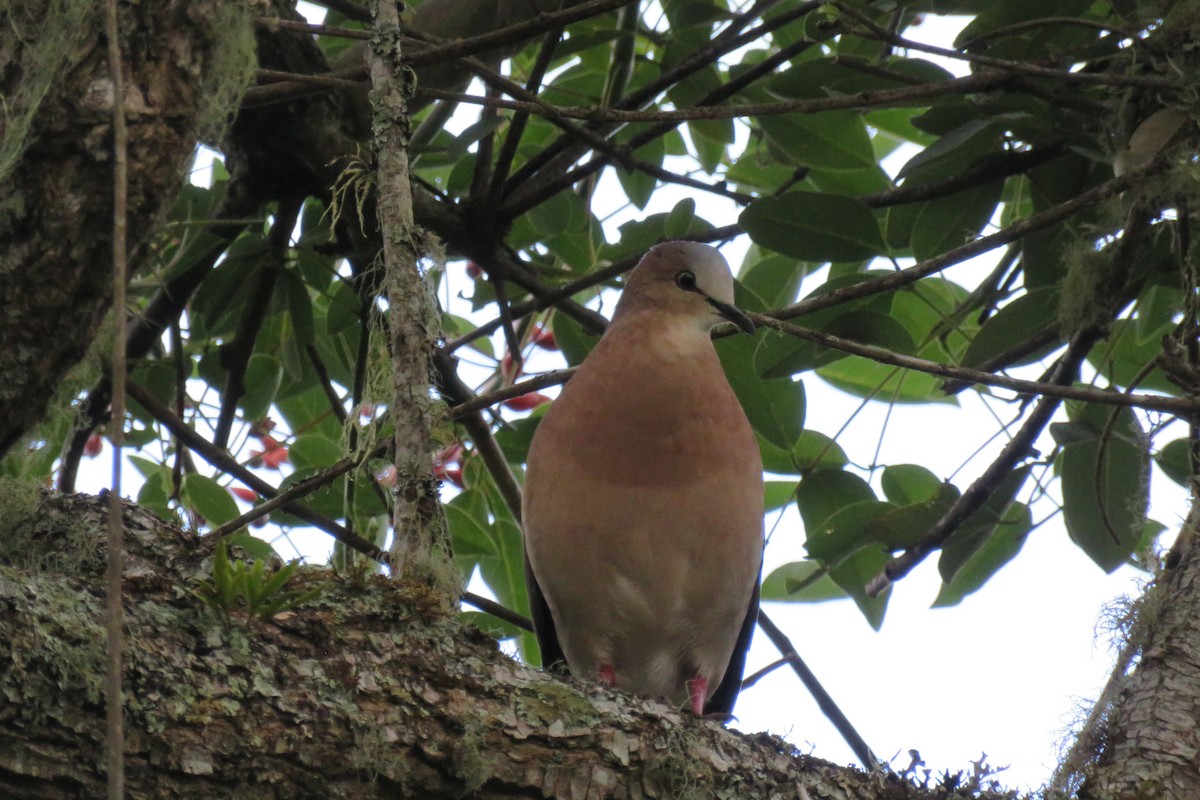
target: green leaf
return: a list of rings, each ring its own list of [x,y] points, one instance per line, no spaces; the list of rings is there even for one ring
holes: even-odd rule
[[[277,551],[268,543],[243,530],[229,536],[224,540],[229,546],[239,548],[249,559],[269,561],[279,557]]]
[[[789,257],[769,252],[764,252],[752,245],[735,286],[735,304],[744,310],[762,312],[790,304],[795,301],[802,281],[810,271],[809,265]],[[753,256],[756,260],[751,262]]]
[[[850,595],[873,629],[879,630],[882,625],[891,591],[890,585],[874,598],[866,594],[866,587],[870,581],[880,574],[890,559],[890,554],[879,545],[872,545],[859,550],[830,569],[830,575],[834,582]]]
[[[1003,180],[989,183],[928,202],[924,206],[915,219],[912,231],[911,246],[915,258],[921,262],[973,240],[993,216],[1003,189]]]
[[[1193,489],[1193,471],[1191,455],[1191,444],[1188,439],[1181,438],[1169,442],[1155,457],[1155,462],[1171,480],[1185,488]]]
[[[953,75],[943,68],[923,59],[894,57],[887,59],[887,73],[859,69],[857,64],[843,58],[815,58],[795,65],[769,79],[765,87],[771,94],[787,99],[812,99],[911,86],[914,82],[933,83],[952,79]]]
[[[739,223],[755,243],[775,251],[804,261],[823,262],[829,261],[849,262],[867,259],[886,252],[877,221],[871,211],[859,201],[844,196],[811,192],[790,192],[777,197],[763,198],[752,203],[741,213]]]
[[[853,503],[840,508],[816,529],[806,528],[807,533],[805,547],[810,557],[832,566],[867,545],[878,544],[877,533],[871,528],[877,520],[897,508],[893,503],[872,500]]]
[[[139,466],[139,470],[147,477],[138,493],[137,500],[138,505],[143,506],[153,511],[164,519],[171,519],[175,516],[170,507],[170,494],[172,490],[172,478],[170,469],[164,466],[155,465],[157,468],[149,472]],[[145,461],[134,457],[130,458],[135,461]]]
[[[902,505],[921,503],[931,499],[936,495],[943,484],[941,480],[932,472],[924,467],[912,464],[901,464],[885,467],[881,477],[881,485],[885,495],[889,501]]]
[[[941,388],[941,379],[925,373],[897,368],[858,356],[850,356],[817,369],[817,374],[831,385],[855,396],[874,399],[883,402],[903,402],[918,403],[941,402],[958,405],[957,399],[945,395]]]
[[[1136,417],[1130,409],[1091,404],[1067,406],[1074,420],[1087,422],[1098,432],[1094,439],[1065,445],[1061,457],[1063,506],[1064,518],[1069,535],[1103,570],[1111,572],[1127,561],[1138,543],[1145,527],[1148,498],[1150,457],[1147,439]],[[1100,433],[1114,412],[1116,417],[1102,454]]]
[[[573,192],[566,191],[557,193],[529,211],[528,216],[537,234],[545,239],[564,232],[577,229],[585,223],[588,214],[580,197]]]
[[[830,518],[842,508],[861,502],[873,502],[877,499],[873,490],[865,480],[857,475],[838,469],[817,469],[805,476],[796,492],[797,503],[805,529],[809,536],[820,530]]]
[[[1027,479],[1031,468],[1027,465],[1023,465],[1009,472],[990,493],[985,503],[964,520],[943,545],[938,567],[944,583],[949,584],[958,581],[958,571],[973,560],[977,553],[998,536],[1007,541],[1014,541],[1012,537],[1004,538],[1012,529],[1014,524],[1011,520],[1010,508],[1015,505],[1015,498]],[[975,577],[985,580],[991,573],[984,574],[983,567],[992,562],[986,560],[975,562]],[[954,584],[959,588],[970,585],[969,581]],[[1004,562],[994,563],[994,568],[998,569]],[[993,557],[1005,549],[991,553]],[[974,592],[978,584],[969,589]]]
[[[243,412],[248,419],[260,419],[266,415],[274,401],[283,379],[283,363],[275,356],[263,353],[255,353],[251,357],[247,366],[245,378],[246,392],[240,402]]]
[[[834,170],[855,170],[875,167],[876,161],[870,138],[861,115],[851,111],[831,111],[805,115],[795,114],[759,117],[756,122],[773,144],[797,165]]]
[[[904,179],[907,187],[912,180],[914,185],[954,175],[981,158],[995,154],[1004,136],[1005,120],[997,118],[975,118],[969,120],[941,136],[937,141],[925,148],[908,161],[897,176]]]
[[[764,481],[764,510],[769,511],[774,511],[788,504],[793,499],[798,483],[794,481]]]
[[[964,597],[980,588],[1001,568],[1019,553],[1032,527],[1032,518],[1028,507],[1020,503],[1014,503],[1008,506],[1004,516],[995,526],[993,532],[982,541],[959,566],[953,570],[953,577],[944,582],[934,603],[933,607],[944,607],[958,604]],[[943,550],[943,561],[947,555]]]
[[[339,461],[344,455],[344,448],[338,442],[319,434],[303,434],[295,439],[289,449],[289,457],[297,470],[323,469],[331,466]]]
[[[783,334],[764,336],[763,346],[756,352],[755,367],[766,378],[782,377],[824,366],[847,357],[843,351]],[[879,346],[894,352],[909,354],[915,352],[915,345],[903,325],[889,315],[869,310],[848,310],[847,312],[820,325],[823,332],[864,344]]]
[[[939,484],[934,495],[923,501],[901,506],[880,516],[872,522],[869,528],[871,539],[882,544],[890,551],[896,551],[912,547],[924,537],[949,510],[960,494],[956,486],[948,483]]]
[[[805,409],[804,385],[789,378],[763,380],[754,369],[754,351],[756,339],[746,336],[733,336],[717,342],[716,347],[731,385],[745,411],[753,429],[770,443],[783,450],[792,450],[802,433]]]
[[[565,314],[558,313],[553,316],[551,326],[557,343],[569,366],[578,366],[591,351],[599,340],[599,337],[585,331],[579,323]]]
[[[848,463],[848,458],[845,452],[834,440],[822,433],[807,428],[802,434],[792,451],[792,458],[797,474],[806,474],[819,468],[828,468],[839,469]]]
[[[185,503],[193,509],[211,525],[217,526],[237,517],[239,512],[236,502],[227,489],[211,478],[194,472],[183,477],[181,495]]]
[[[1047,286],[1031,290],[1000,309],[984,323],[967,348],[962,360],[964,366],[977,367],[1002,354],[1007,352],[1033,335],[1057,324],[1057,317],[1060,294],[1057,286]],[[1015,366],[1033,362],[1047,353],[1044,347],[1012,361],[1005,366]]]
[[[772,571],[762,582],[760,600],[765,601],[798,602],[818,602],[842,598],[847,595],[829,576],[823,566],[813,561],[789,562]]]
[[[293,270],[287,270],[280,276],[281,284],[281,290],[285,293],[288,310],[294,335],[301,345],[309,344],[314,341],[316,333],[312,300],[304,283]]]

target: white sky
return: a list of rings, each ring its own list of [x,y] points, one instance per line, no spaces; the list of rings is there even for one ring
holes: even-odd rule
[[[957,607],[930,610],[940,584],[934,556],[895,586],[882,630],[874,632],[850,600],[806,605],[767,604],[766,608],[876,754],[903,769],[915,747],[934,771],[966,769],[985,752],[991,765],[1012,765],[998,779],[1011,788],[1038,787],[1056,763],[1056,744],[1078,714],[1081,703],[1097,694],[1111,665],[1111,650],[1095,631],[1106,603],[1138,590],[1139,573],[1128,567],[1106,576],[1068,538],[1059,517],[1034,531],[1017,559]],[[964,392],[961,408],[909,406],[894,407],[885,427],[886,405],[872,402],[838,440],[854,464],[870,464],[879,445],[878,463],[918,463],[948,479],[996,429],[996,422],[975,394]],[[836,762],[853,763],[855,759],[790,670],[783,667],[743,693],[737,707],[737,729],[780,733],[803,751]],[[807,426],[833,436],[860,402],[806,375]],[[766,555],[766,570],[804,557],[802,527],[793,507],[776,527]],[[665,186],[645,214],[667,209],[686,196],[698,199],[697,213],[718,226],[736,219],[737,211],[730,202],[699,197],[694,191]],[[1174,530],[1187,510],[1187,495],[1155,469],[1151,516]],[[611,241],[619,224],[642,214],[625,209],[623,194],[609,171],[596,190],[601,216],[606,198],[616,212],[605,223]],[[321,562],[331,550],[331,539],[315,531],[290,536],[300,553]],[[95,492],[108,484],[107,445],[105,457],[84,463],[79,490]],[[908,33],[923,40],[946,42],[960,22],[930,22]],[[747,664],[747,675],[778,657],[768,639],[759,633]],[[443,299],[471,293],[462,262],[450,266]],[[953,267],[945,276],[969,286],[991,267],[986,257],[975,264]],[[954,481],[962,488],[1004,443],[997,441],[960,471]],[[736,271],[746,246],[744,239],[722,248]],[[532,371],[559,366],[552,356],[539,352],[528,367]],[[136,473],[128,467],[123,494],[137,496]],[[1012,410],[1003,404],[993,405],[1003,419],[1011,420]],[[465,302],[455,301],[454,313],[470,316]],[[1035,521],[1050,513],[1045,503],[1035,510]],[[801,296],[820,282],[819,276],[805,284]],[[282,556],[291,555],[286,542],[276,542]]]

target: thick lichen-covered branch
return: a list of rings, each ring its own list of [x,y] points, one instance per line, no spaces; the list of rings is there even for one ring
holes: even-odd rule
[[[776,736],[742,735],[652,702],[547,677],[500,653],[494,641],[445,611],[439,589],[417,581],[398,583],[364,571],[341,577],[323,569],[300,569],[287,590],[321,589],[319,598],[267,620],[237,611],[217,611],[199,596],[200,579],[213,576],[204,540],[126,505],[127,723],[127,782],[129,797],[354,798],[394,797],[451,798],[553,797],[574,799],[695,797],[908,800],[994,795],[916,788],[895,775],[842,768],[799,754]],[[0,698],[0,797],[101,797],[104,775],[96,757],[103,739],[103,621],[99,603],[105,564],[102,498],[45,494],[38,489],[0,481]]]

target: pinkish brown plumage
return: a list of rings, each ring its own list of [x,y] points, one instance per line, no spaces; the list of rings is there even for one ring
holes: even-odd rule
[[[728,714],[733,707],[755,618],[762,543],[762,470],[756,439],[720,367],[709,336],[712,327],[727,319],[750,331],[751,323],[732,306],[733,287],[728,265],[715,249],[694,243],[670,242],[652,249],[631,275],[608,330],[541,421],[529,451],[523,511],[528,585],[544,664],[564,659],[571,671],[701,712]]]

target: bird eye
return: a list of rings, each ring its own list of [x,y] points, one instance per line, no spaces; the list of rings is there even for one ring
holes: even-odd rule
[[[689,271],[682,271],[676,275],[675,282],[678,287],[686,291],[696,291],[696,279],[694,274]]]

